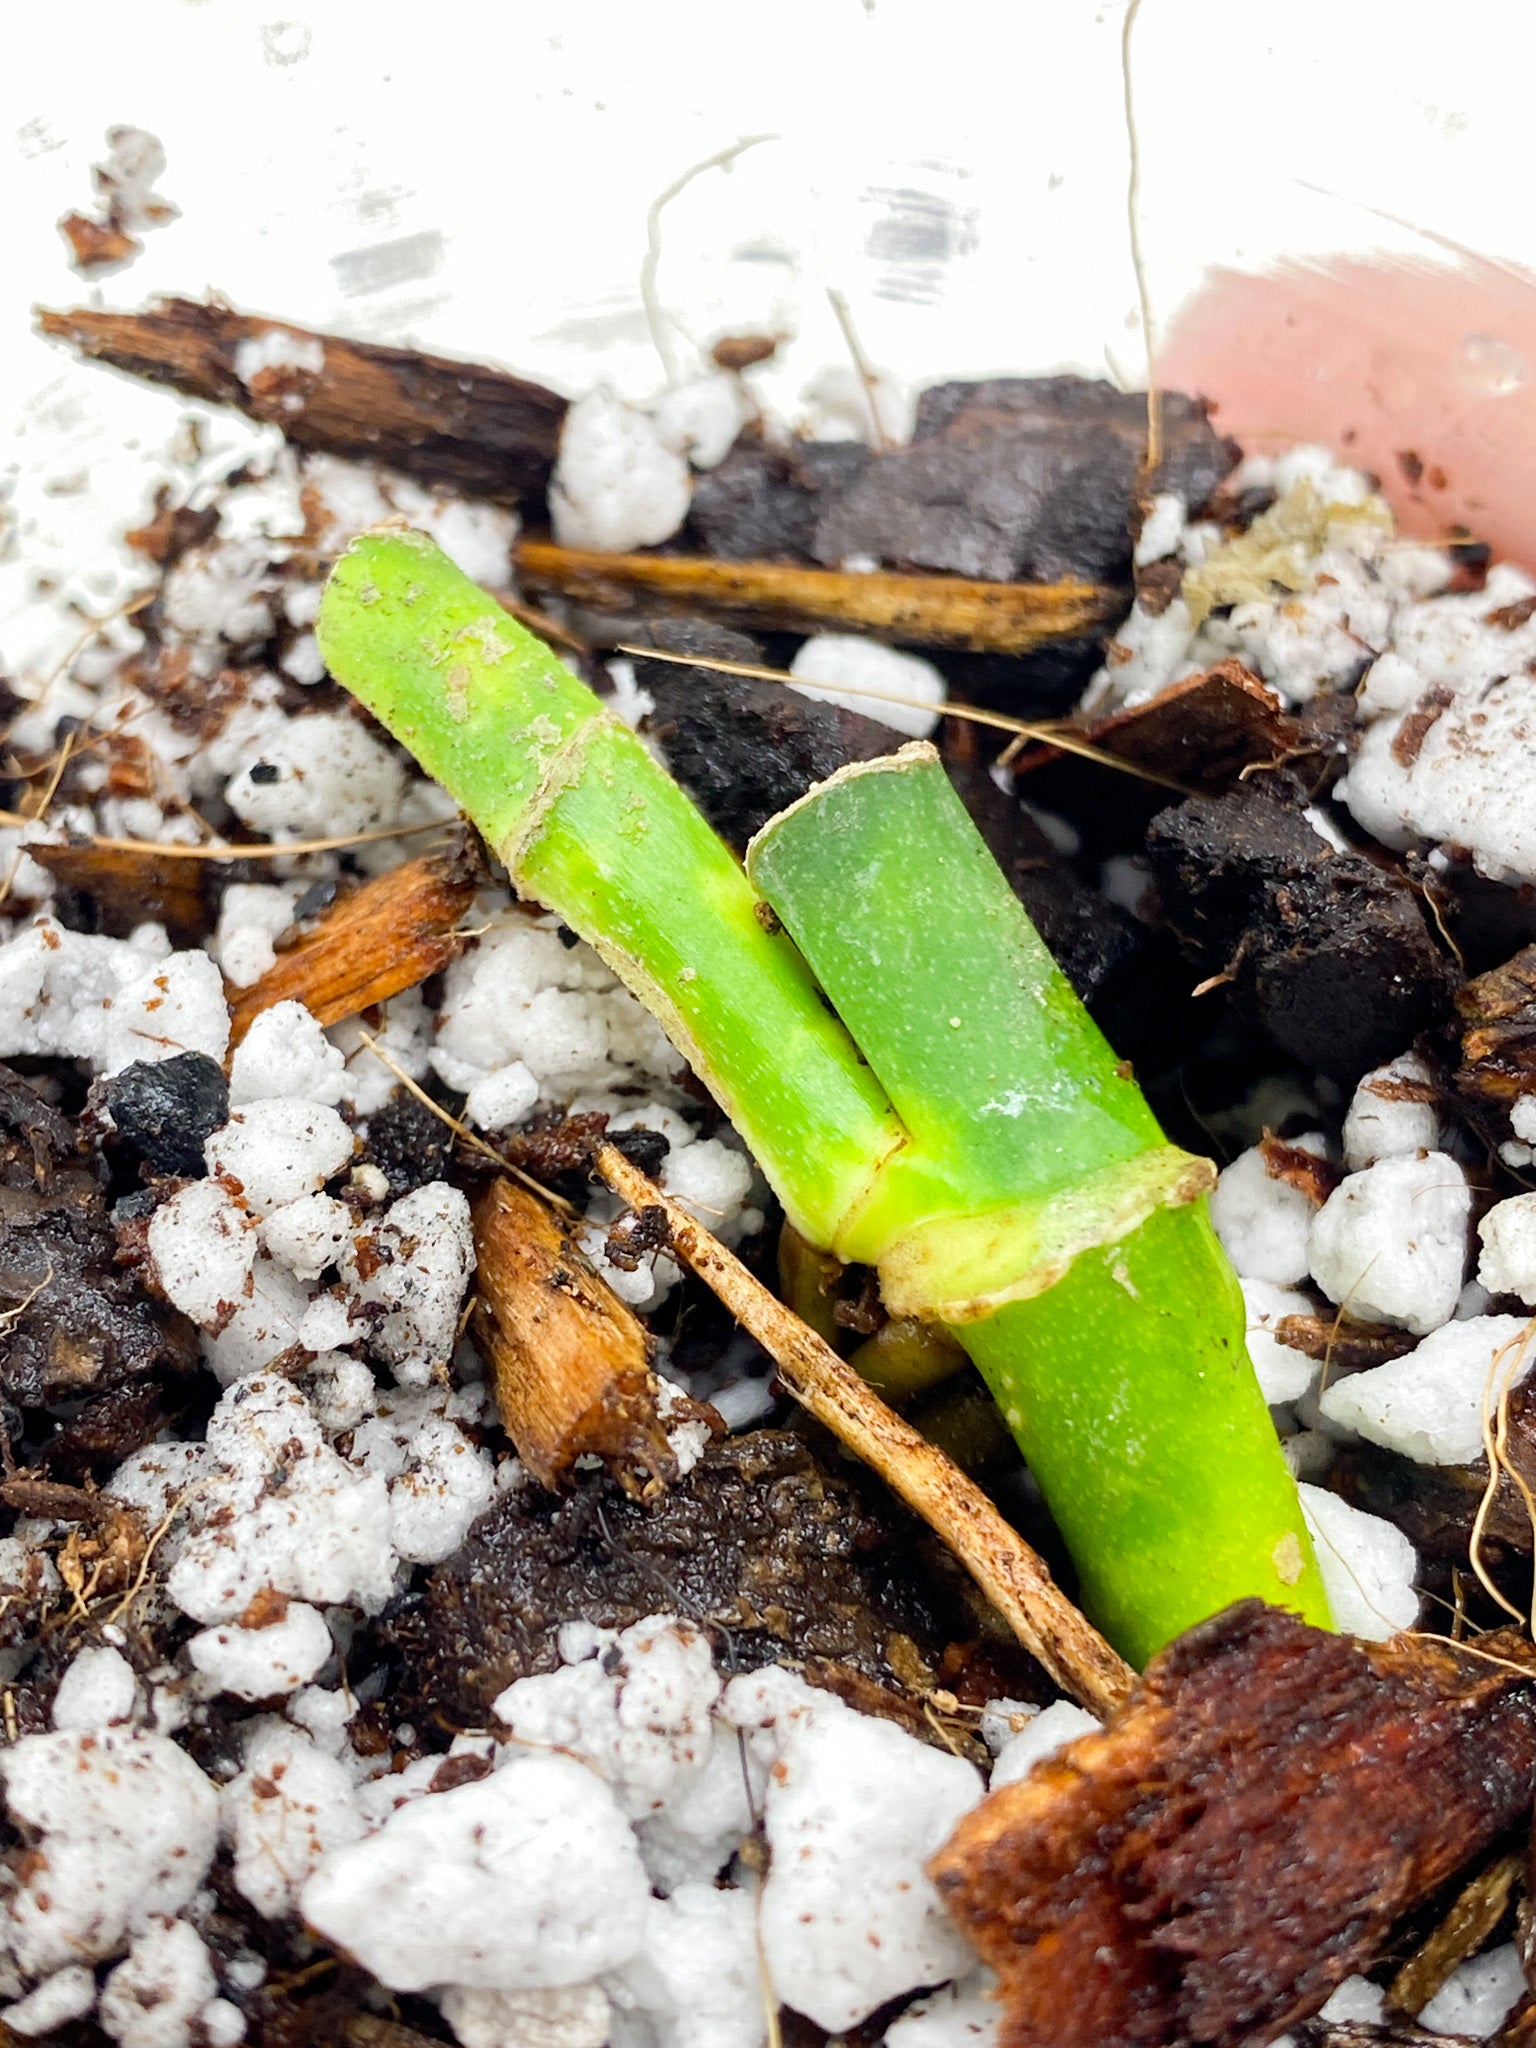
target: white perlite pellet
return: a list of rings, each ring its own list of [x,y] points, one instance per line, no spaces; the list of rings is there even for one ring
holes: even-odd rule
[[[1422,1156],[1388,1158],[1346,1178],[1317,1213],[1309,1235],[1308,1256],[1312,1275],[1329,1298],[1360,1320],[1388,1322],[1422,1336],[1453,1316],[1464,1278],[1472,1200],[1463,1168],[1446,1153],[1431,1152]]]
[[[698,1631],[658,1615],[608,1639],[605,1653],[570,1662],[558,1672],[519,1680],[494,1702],[494,1715],[523,1741],[582,1757],[608,1783],[626,1816],[635,1822],[683,1798],[701,1781],[718,1738],[711,1714],[722,1688],[706,1638]],[[732,1819],[749,1821],[744,1792]]]
[[[494,1070],[475,1081],[468,1091],[464,1108],[465,1119],[481,1130],[494,1134],[522,1122],[535,1109],[540,1093],[539,1080],[520,1058]]]
[[[947,693],[945,678],[933,664],[917,656],[857,636],[826,634],[806,639],[793,658],[789,669],[799,693],[816,701],[840,706],[920,740],[929,736],[937,724]]]
[[[765,2037],[764,1994],[757,1944],[756,1899],[749,1889],[723,1889],[692,1881],[676,1886],[666,1899],[649,1899],[642,1925],[641,1949],[633,1960],[607,1979],[609,1996],[619,2013],[638,2008],[660,2048],[759,2048]]]
[[[761,1898],[760,1935],[773,1983],[785,2001],[831,2031],[842,2031],[900,1992],[960,1975],[970,1966],[969,1951],[943,1909],[924,1867],[981,1792],[979,1776],[971,1765],[926,1746],[891,1723],[865,1718],[782,1670],[732,1680],[723,1703],[726,1719],[746,1730],[752,1751],[769,1769],[763,1817],[773,1859]]]
[[[655,433],[666,446],[687,457],[695,470],[708,470],[724,460],[743,425],[752,415],[752,407],[738,377],[717,373],[670,386],[651,407]]]
[[[317,502],[321,526],[317,544],[324,555],[338,555],[355,535],[388,520],[402,518],[431,537],[467,576],[490,589],[507,588],[511,580],[510,549],[520,527],[516,513],[502,506],[435,492],[402,473],[311,451],[301,458],[300,474],[309,501]],[[312,585],[289,586],[287,606],[293,624],[312,624],[319,591],[310,599]],[[304,600],[295,611],[294,591]]]
[[[1526,798],[1536,757],[1536,726],[1532,722],[1527,668],[1536,657],[1536,617],[1506,625],[1500,617],[1536,592],[1536,583],[1522,571],[1504,563],[1491,568],[1483,591],[1438,597],[1398,612],[1388,649],[1367,679],[1361,705],[1370,722],[1338,794],[1361,824],[1390,847],[1431,840],[1467,849],[1481,872],[1495,879],[1522,881],[1536,878],[1536,812]]]
[[[1362,1170],[1381,1159],[1433,1151],[1439,1143],[1439,1120],[1435,1105],[1432,1078],[1424,1060],[1409,1052],[1366,1074],[1358,1084],[1345,1120],[1343,1135],[1345,1163],[1351,1172]]]
[[[1308,1237],[1317,1209],[1308,1194],[1271,1173],[1261,1146],[1249,1148],[1221,1172],[1210,1200],[1210,1219],[1239,1276],[1264,1281],[1278,1287],[1293,1287],[1308,1277]],[[1321,1157],[1326,1156],[1326,1139],[1314,1131],[1286,1143]]]
[[[346,1058],[328,1039],[308,1009],[298,1001],[283,1001],[258,1013],[232,1057],[230,1065],[230,1104],[237,1109],[261,1100],[294,1098],[331,1106],[341,1098]]]
[[[1070,1701],[1060,1700],[1045,1708],[1007,1741],[996,1756],[989,1784],[994,1789],[1022,1778],[1039,1762],[1057,1753],[1080,1736],[1098,1732],[1101,1724],[1092,1714]]]
[[[588,1984],[509,1991],[450,1986],[441,1995],[441,2009],[462,2048],[604,2048],[610,2037],[611,2011],[608,1995],[600,1985]]]
[[[203,1336],[202,1352],[218,1383],[225,1387],[271,1364],[301,1341],[301,1327],[309,1306],[308,1289],[262,1251],[251,1269],[248,1294],[238,1303],[233,1314]]]
[[[424,1387],[451,1357],[457,1335],[459,1310],[475,1259],[468,1201],[461,1191],[444,1182],[432,1182],[411,1192],[392,1205],[365,1241],[375,1266],[363,1279],[355,1247],[348,1250],[342,1269],[355,1303],[384,1312],[371,1331],[370,1344],[374,1354],[391,1366],[401,1385]]]
[[[53,1701],[50,1718],[55,1729],[85,1731],[128,1723],[133,1719],[138,1696],[137,1681],[131,1665],[116,1648],[104,1645],[87,1647],[78,1652],[64,1672]]]
[[[311,1101],[281,1097],[248,1102],[232,1112],[229,1122],[210,1136],[204,1150],[209,1173],[224,1180],[258,1217],[318,1189],[353,1159],[353,1132],[336,1110]]]
[[[1407,1538],[1390,1522],[1357,1509],[1331,1492],[1303,1483],[1298,1489],[1324,1587],[1337,1627],[1367,1640],[1384,1640],[1415,1623],[1420,1599],[1414,1586],[1418,1558]]]
[[[228,1043],[229,1021],[219,970],[204,952],[171,953],[162,927],[145,924],[125,941],[72,932],[45,916],[26,926],[0,948],[0,1060],[24,1055],[83,1059],[98,1073],[114,1074],[133,1062],[155,1062],[197,1050],[221,1061]]]
[[[1536,1306],[1536,1193],[1509,1198],[1490,1209],[1477,1226],[1482,1248],[1477,1277],[1480,1284],[1491,1294],[1513,1294],[1529,1305]]]
[[[159,1915],[174,1916],[196,1893],[212,1859],[217,1835],[217,1800],[211,1785],[189,1756],[165,1737],[114,1729],[28,1735],[0,1754],[0,1771],[11,1816],[32,1831],[40,1852],[8,1900],[8,1933],[20,1968],[33,1976],[80,1961],[106,1958]]]
[[[260,1225],[260,1242],[267,1255],[302,1282],[316,1279],[327,1268],[338,1264],[351,1248],[358,1233],[357,1216],[344,1202],[322,1193],[310,1193],[270,1211]]]
[[[154,1211],[146,1236],[155,1279],[168,1299],[201,1328],[221,1330],[252,1293],[251,1276],[258,1248],[254,1219],[219,1180],[201,1180],[181,1188]]]
[[[1134,563],[1138,568],[1176,554],[1187,517],[1187,503],[1179,493],[1156,493],[1143,520],[1134,551]]]
[[[1319,1406],[1325,1418],[1346,1425],[1371,1441],[1423,1464],[1468,1464],[1484,1455],[1484,1428],[1491,1428],[1501,1394],[1525,1378],[1536,1352],[1526,1340],[1527,1319],[1514,1316],[1485,1316],[1447,1322],[1403,1357],[1335,1381],[1320,1397]]]
[[[1276,1326],[1287,1317],[1315,1315],[1315,1306],[1308,1296],[1296,1290],[1276,1286],[1266,1281],[1246,1278],[1240,1282],[1245,1306],[1247,1350],[1266,1402],[1273,1405],[1297,1401],[1309,1391],[1320,1370],[1318,1363],[1304,1352],[1281,1343],[1275,1333]]]
[[[1518,1999],[1526,1993],[1526,1982],[1518,1950],[1511,1942],[1463,1962],[1419,2014],[1420,2023],[1433,2031],[1476,2039],[1484,2039],[1496,2031]]]
[[[235,1883],[242,1894],[264,1918],[278,1918],[294,1910],[302,1886],[327,1853],[360,1839],[366,1825],[355,1799],[353,1770],[319,1746],[309,1732],[266,1714],[244,1724],[244,1768],[221,1793],[222,1825],[233,1845]]]
[[[353,716],[319,712],[285,720],[260,743],[259,757],[249,761],[226,785],[224,798],[242,823],[278,841],[347,835],[397,823],[408,779],[403,764]]]
[[[995,1995],[995,1983],[990,1972],[978,1971],[970,1978],[953,1983],[911,2004],[885,2032],[885,2048],[995,2048],[1001,2022],[1001,2007]]]
[[[419,1990],[442,1984],[508,1990],[579,1983],[628,1962],[640,1947],[649,1889],[633,1836],[609,1790],[591,1771],[569,1757],[513,1751],[491,1776],[399,1807],[373,1836],[328,1854],[302,1890],[304,1918],[394,1990]]]
[[[126,1960],[109,1974],[100,1999],[99,2016],[103,2030],[125,2048],[188,2048],[195,2024],[216,1994],[217,1982],[208,1950],[194,1928],[182,1920],[154,1920],[133,1942]]]
[[[276,1591],[318,1606],[352,1602],[368,1613],[381,1606],[394,1586],[394,1558],[388,1538],[390,1500],[382,1477],[357,1470],[328,1446],[302,1393],[286,1381],[257,1375],[231,1385],[209,1421],[202,1468],[188,1511],[188,1527],[165,1579],[168,1594],[184,1612],[208,1625],[237,1620],[259,1592]]]
[[[601,386],[570,405],[562,427],[559,456],[549,489],[549,511],[556,538],[562,545],[616,552],[656,545],[672,537],[687,516],[692,488],[688,463],[649,417]]]
[[[226,979],[238,989],[253,985],[274,965],[277,957],[274,942],[293,921],[293,909],[301,887],[296,884],[231,884],[223,894],[217,931],[208,949],[219,964]]]
[[[12,2033],[27,2038],[46,2036],[71,2021],[86,2016],[96,2003],[97,1987],[93,1973],[82,1965],[73,1964],[56,1971],[22,1999],[0,2010],[0,2018]]]
[[[204,1630],[187,1644],[187,1656],[210,1692],[224,1692],[249,1701],[266,1700],[295,1690],[315,1676],[331,1655],[332,1639],[322,1616],[312,1606],[293,1600],[280,1617],[258,1626],[244,1627],[231,1623]]]
[[[474,1519],[489,1505],[495,1489],[495,1468],[489,1455],[471,1442],[448,1412],[457,1402],[440,1387],[381,1396],[377,1414],[354,1428],[350,1459],[361,1469],[383,1476],[389,1484],[389,1538],[396,1555],[410,1563],[437,1564],[452,1555],[462,1544]]]
[[[1385,1989],[1362,1976],[1353,1976],[1343,1980],[1336,1988],[1320,2011],[1318,2018],[1336,2024],[1358,2023],[1372,2025],[1381,2021],[1385,2004]]]

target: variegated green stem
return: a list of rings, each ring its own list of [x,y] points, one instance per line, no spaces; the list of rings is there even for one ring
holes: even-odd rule
[[[1165,1143],[1145,1103],[1065,983],[964,813],[931,749],[917,748],[834,778],[770,824],[751,850],[753,885],[666,773],[581,681],[419,535],[382,531],[356,540],[331,575],[317,627],[327,664],[464,806],[524,892],[557,911],[648,1006],[742,1132],[797,1228],[812,1243],[878,1265],[889,1306],[950,1325],[985,1374],[1062,1524],[1095,1607],[1124,1649],[1138,1656],[1229,1599],[1256,1592],[1327,1617],[1298,1504],[1246,1358],[1237,1289],[1198,1202],[1210,1169]]]
[[[1326,1623],[1329,1613],[1294,1485],[1247,1355],[1242,1297],[1204,1210],[1211,1167],[1167,1145],[1145,1101],[1050,957],[966,812],[931,746],[843,770],[765,826],[748,851],[748,874],[788,928],[915,1139],[911,1154],[895,1156],[833,1248],[877,1263],[887,1305],[948,1324],[984,1374],[1072,1550],[1092,1616],[1132,1662],[1232,1599],[1256,1593]],[[907,1176],[909,1156],[952,1197],[921,1215]]]
[[[654,1014],[760,1158],[787,1212],[806,1238],[825,1245],[903,1135],[883,1092],[820,997],[794,945],[762,921],[761,906],[737,862],[637,738],[608,715],[592,691],[420,534],[381,531],[358,538],[332,572],[316,627],[326,663],[463,806],[523,891],[554,910],[597,950]]]

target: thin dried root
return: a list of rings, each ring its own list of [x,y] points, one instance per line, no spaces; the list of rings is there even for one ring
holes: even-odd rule
[[[155,857],[167,862],[243,863],[269,859],[292,859],[303,855],[346,850],[362,845],[445,832],[452,826],[449,820],[431,819],[405,825],[384,827],[346,834],[289,841],[179,843],[149,841],[103,835],[87,835],[71,838],[63,847],[45,842],[25,848],[30,857],[78,849],[93,852],[114,852]],[[0,809],[0,827],[20,827],[36,821],[36,813]]]
[[[464,943],[456,928],[475,897],[479,867],[470,849],[463,841],[444,850],[426,854],[364,884],[325,913],[314,930],[285,952],[255,984],[231,994],[232,1043],[238,1044],[260,1012],[288,998],[304,1003],[323,1027],[333,1025],[418,984],[450,963]]]
[[[543,1486],[558,1487],[581,1455],[600,1455],[632,1492],[677,1478],[677,1466],[660,1423],[644,1328],[587,1261],[567,1229],[536,1196],[504,1179],[490,1183],[473,1210],[478,1298],[473,1316],[476,1334],[490,1364],[499,1413],[524,1463]]]
[[[1043,744],[1036,765],[1064,753],[1172,790],[1187,798],[1198,791],[1152,768],[1092,744],[1065,721],[1029,721],[948,698],[942,707],[945,718],[1012,734],[1014,739],[999,758],[1000,767],[1011,764],[1022,741],[1037,740]],[[801,680],[789,671],[713,658],[706,660],[619,641],[614,652],[663,663],[796,686]],[[840,694],[864,699],[875,706],[883,703],[918,709],[930,709],[923,699],[844,681],[837,686]],[[879,717],[877,709],[868,715]]]
[[[1047,641],[1087,634],[1123,611],[1123,598],[1113,590],[1085,583],[1017,584],[893,572],[852,573],[781,564],[579,550],[532,540],[520,543],[514,553],[521,582],[531,589],[557,593],[603,611],[632,612],[638,600],[651,609],[696,612],[739,624],[798,631],[845,630],[908,643],[1017,654]]]
[[[596,1171],[631,1208],[659,1207],[665,1214],[674,1248],[773,1357],[791,1394],[941,1536],[1024,1646],[1062,1687],[1097,1715],[1105,1716],[1129,1695],[1136,1675],[1055,1585],[1041,1557],[1005,1522],[989,1498],[940,1451],[892,1411],[829,1346],[757,1281],[735,1257],[611,1144],[601,1145],[595,1158]]]

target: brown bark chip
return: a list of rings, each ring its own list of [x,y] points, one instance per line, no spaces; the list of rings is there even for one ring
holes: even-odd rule
[[[1502,965],[1466,982],[1455,997],[1462,1025],[1461,1064],[1454,1080],[1459,1095],[1476,1108],[1506,1113],[1519,1096],[1536,1088],[1536,945],[1528,945]]]
[[[1389,1362],[1414,1349],[1418,1340],[1409,1333],[1383,1325],[1365,1324],[1338,1312],[1327,1315],[1290,1315],[1280,1318],[1273,1331],[1279,1343],[1326,1364],[1334,1374],[1364,1371]]]
[[[913,1644],[930,1669],[943,1669],[950,1597],[925,1564],[912,1523],[856,1469],[835,1469],[820,1462],[802,1438],[785,1431],[755,1430],[712,1442],[678,1484],[647,1500],[626,1493],[606,1472],[578,1472],[572,1491],[556,1495],[533,1483],[498,1496],[457,1553],[429,1573],[419,1598],[407,1601],[380,1628],[400,1662],[392,1709],[428,1721],[435,1710],[460,1724],[480,1725],[498,1694],[518,1678],[559,1668],[559,1628],[575,1618],[620,1630],[658,1611],[677,1613],[707,1630],[724,1667],[748,1671],[778,1660],[833,1664],[890,1691],[903,1687],[894,1643]],[[1029,1667],[1008,1666],[1007,1689],[1015,1693]]]
[[[254,985],[230,992],[232,1044],[240,1043],[257,1015],[283,1000],[303,1002],[323,1027],[332,1025],[419,984],[446,966],[466,944],[457,928],[473,900],[481,874],[470,843],[458,839],[443,850],[420,856],[338,898],[315,924]]]
[[[199,861],[121,847],[66,843],[38,845],[27,850],[63,888],[77,890],[93,899],[103,932],[123,937],[148,919],[163,923],[175,946],[198,946],[207,938],[214,922],[205,892],[207,866]]]
[[[1375,1646],[1310,1628],[1286,1613],[1248,1600],[1188,1632],[1154,1660],[1139,1687],[1102,1733],[1083,1738],[974,1809],[930,1867],[952,1913],[1002,1980],[1001,2048],[1228,2048],[1270,2041],[1321,2006],[1337,1984],[1372,1961],[1397,1917],[1449,1879],[1530,1805],[1536,1785],[1536,1658],[1513,1634],[1484,1637],[1475,1650],[1421,1637]]]
[[[1302,750],[1303,734],[1299,721],[1283,712],[1280,699],[1239,661],[1230,658],[1195,676],[1171,684],[1145,701],[1113,713],[1088,728],[1087,737],[1099,748],[1202,794],[1219,794],[1237,785],[1245,768],[1273,763]]]
[[[567,401],[541,386],[488,366],[343,338],[237,312],[228,306],[164,297],[138,315],[85,309],[40,312],[38,324],[44,335],[67,342],[83,355],[204,400],[236,406],[255,418],[275,424],[297,446],[388,465],[426,482],[509,503],[523,502],[541,517]],[[246,381],[234,367],[239,343],[275,332],[321,348],[318,369],[279,364],[259,370]]]
[[[1017,653],[1089,631],[1117,614],[1121,601],[1114,589],[1074,579],[1023,583],[919,573],[848,572],[767,561],[608,553],[524,538],[514,550],[515,563],[523,586],[626,617],[636,612],[702,616],[732,626],[801,632],[848,631],[895,643]]]
[[[1301,1146],[1291,1145],[1266,1131],[1259,1144],[1267,1176],[1303,1194],[1314,1207],[1322,1207],[1339,1185],[1342,1175],[1328,1160]]]
[[[510,1181],[491,1183],[473,1210],[477,1275],[476,1335],[488,1362],[501,1419],[530,1472],[546,1488],[562,1485],[581,1456],[599,1455],[633,1491],[677,1479],[677,1467],[658,1417],[646,1332],[636,1317],[597,1274],[568,1231],[545,1203]]]
[[[142,251],[143,243],[110,222],[99,222],[77,212],[70,212],[58,222],[59,230],[71,250],[71,267],[87,278],[96,278],[124,266]]]

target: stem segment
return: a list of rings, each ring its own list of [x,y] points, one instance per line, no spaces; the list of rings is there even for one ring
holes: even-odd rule
[[[923,1158],[953,1194],[944,1210],[924,1211],[928,1191],[898,1156],[834,1248],[877,1263],[887,1306],[949,1324],[986,1379],[1077,1561],[1090,1613],[1135,1661],[1234,1598],[1255,1593],[1325,1623],[1329,1615],[1294,1485],[1246,1353],[1243,1300],[1204,1211],[1210,1168],[1167,1145],[1150,1110],[1036,935],[929,746],[908,746],[894,757],[845,769],[764,827],[748,851],[748,873],[772,903],[879,1076]]]
[[[613,721],[587,686],[419,534],[394,532],[359,537],[332,572],[317,629],[327,664],[462,804],[523,891],[559,913],[647,1005],[761,1159],[791,1219],[810,1241],[827,1244],[846,1208],[860,1201],[880,1161],[902,1143],[901,1127],[846,1032],[822,1003],[801,957],[788,939],[763,927],[757,899],[733,857],[635,736]]]
[[[1228,1601],[1256,1593],[1324,1621],[1328,1614],[1295,1491],[1246,1355],[1241,1298],[1200,1202],[1212,1169],[1172,1147],[1044,948],[927,746],[840,773],[769,824],[748,853],[753,884],[646,750],[560,662],[418,534],[363,535],[332,572],[317,627],[327,664],[465,806],[523,891],[559,912],[647,1005],[735,1122],[808,1242],[878,1266],[888,1307],[948,1326],[981,1368],[1067,1536],[1091,1600],[1122,1649],[1139,1657]]]
[[[1256,1594],[1323,1627],[1332,1623],[1294,1485],[1246,1353],[1242,1298],[1201,1200],[1157,1211],[1119,1244],[1083,1254],[1056,1287],[954,1331],[983,1374],[1051,1508],[1079,1571],[1084,1604],[1099,1626],[1139,1668],[1164,1642],[1244,1594]]]

